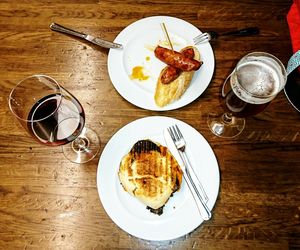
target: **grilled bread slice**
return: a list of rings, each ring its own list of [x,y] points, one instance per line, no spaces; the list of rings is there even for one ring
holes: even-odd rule
[[[121,161],[118,174],[121,183],[125,191],[126,191],[148,206],[152,212],[163,207],[173,193],[179,190],[182,180],[182,172],[176,160],[167,148],[161,145],[155,143],[150,140],[140,140],[133,146],[129,153],[124,156]]]
[[[166,69],[168,68],[166,66],[161,72],[158,78],[155,92],[154,97],[156,105],[163,107],[179,99],[185,92],[189,86],[190,83],[193,77],[195,71],[185,71],[181,72],[179,76],[173,81],[167,84],[162,83],[161,77]],[[194,52],[194,59],[198,61],[200,61],[200,54],[197,48],[193,46],[187,46],[180,51],[187,50],[185,49],[193,48]]]

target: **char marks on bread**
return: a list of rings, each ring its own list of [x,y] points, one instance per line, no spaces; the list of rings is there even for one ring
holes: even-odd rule
[[[161,213],[163,207],[169,199],[171,195],[179,189],[182,181],[182,172],[176,160],[167,148],[150,140],[140,140],[134,144],[129,153],[124,156],[121,161],[118,174],[120,182],[124,189],[127,192],[138,199],[148,207],[152,212]]]

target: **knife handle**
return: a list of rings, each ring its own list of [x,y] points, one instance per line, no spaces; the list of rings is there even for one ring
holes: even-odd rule
[[[211,212],[204,201],[203,201],[201,196],[197,189],[193,180],[190,175],[189,171],[186,169],[185,168],[184,178],[193,197],[196,203],[198,209],[200,213],[203,220],[209,220],[211,217]]]
[[[60,25],[56,23],[52,23],[50,26],[50,29],[54,31],[56,31],[67,34],[79,37],[84,39],[86,36],[86,34],[81,33],[65,27]]]
[[[183,162],[187,168],[187,172],[188,170],[190,174],[191,175],[193,180],[196,181],[197,185],[199,188],[199,193],[201,190],[201,198],[206,204],[209,199],[205,191],[203,186],[190,162],[187,156],[185,151],[184,150],[181,154]]]

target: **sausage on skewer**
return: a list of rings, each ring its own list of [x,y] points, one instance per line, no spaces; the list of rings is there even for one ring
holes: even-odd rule
[[[164,84],[168,84],[173,81],[179,76],[182,71],[182,70],[179,69],[172,66],[167,66],[163,72],[163,73],[161,76],[161,82]],[[187,58],[194,59],[194,53],[195,55],[193,48],[187,48],[185,49],[184,49],[180,52],[183,56]]]
[[[179,69],[183,71],[194,71],[199,69],[202,63],[202,62],[186,57],[182,54],[176,51],[172,51],[172,50],[159,46],[157,46],[154,52],[156,57],[170,66],[172,66]]]

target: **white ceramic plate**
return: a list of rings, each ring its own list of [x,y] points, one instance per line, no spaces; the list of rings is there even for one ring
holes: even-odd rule
[[[212,77],[215,65],[213,51],[209,43],[202,44],[196,46],[200,52],[201,58],[203,64],[199,70],[195,72],[194,76],[187,90],[180,99],[162,108],[156,105],[154,99],[155,86],[160,72],[166,65],[154,56],[154,51],[155,47],[160,44],[167,48],[167,42],[161,26],[164,22],[174,48],[177,52],[185,46],[193,45],[193,37],[201,33],[198,28],[187,22],[177,18],[165,16],[153,16],[136,21],[121,31],[114,41],[123,44],[124,50],[114,49],[110,50],[108,56],[108,72],[111,80],[114,86],[121,96],[131,103],[144,109],[161,111],[177,109],[190,103],[200,96],[208,86]],[[143,81],[131,80],[132,69],[137,66],[142,66],[144,69],[144,74],[148,75],[150,79]]]
[[[159,216],[152,213],[138,200],[125,192],[118,179],[118,171],[120,162],[123,156],[129,152],[131,148],[138,140],[145,139],[150,139],[163,145],[166,145],[163,135],[163,130],[172,125],[177,124],[182,131],[187,143],[187,153],[192,164],[209,198],[207,205],[212,210],[218,195],[219,187],[219,170],[217,161],[213,151],[208,143],[199,132],[189,125],[179,120],[173,118],[158,116],[151,116],[134,121],[121,128],[118,132],[114,134],[105,147],[99,161],[97,173],[97,187],[101,202],[106,212],[113,221],[122,229],[132,235],[142,239],[155,241],[175,239],[187,234],[195,229],[203,222],[196,205],[186,184],[183,179],[181,189],[173,194],[173,195],[165,205],[163,214]]]

